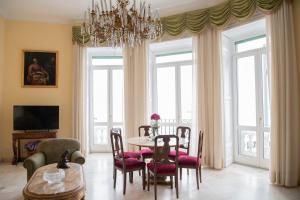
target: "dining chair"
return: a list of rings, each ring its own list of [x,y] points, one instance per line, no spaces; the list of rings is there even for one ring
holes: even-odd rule
[[[142,156],[143,161],[145,161],[145,159],[152,158],[153,156],[153,150],[152,150],[149,148],[145,148],[139,147],[139,151],[141,156]],[[147,137],[150,136],[150,132],[151,126],[147,125],[143,125],[138,128],[139,137],[143,136]]]
[[[133,172],[136,171],[142,170],[142,180],[143,190],[145,190],[145,162],[139,160],[135,158],[125,158],[119,155],[124,155],[123,145],[122,136],[118,131],[120,130],[116,129],[111,129],[111,133],[110,134],[112,150],[113,158],[113,177],[114,181],[113,185],[114,189],[116,187],[117,171],[118,170],[122,172],[123,176],[123,195],[125,195],[126,191],[126,174],[129,173],[130,182],[132,183],[133,177]]]
[[[154,146],[154,151],[153,160],[149,163],[147,165],[147,178],[147,186],[148,192],[150,189],[150,175],[153,176],[154,182],[154,186],[155,200],[157,199],[157,177],[164,177],[169,176],[171,179],[171,189],[172,187],[173,175],[175,178],[176,197],[178,198],[178,149],[179,139],[177,136],[173,135],[159,135],[155,137]],[[173,139],[175,139],[176,143],[175,149],[176,153],[175,159],[171,160],[169,157],[170,147],[169,142]]]
[[[130,158],[140,159],[141,157],[141,156],[140,152],[129,151],[125,151],[127,152],[123,152],[120,156],[119,154],[120,157],[124,157],[125,159]],[[113,128],[114,132],[118,133],[118,134],[122,135],[122,133],[121,128]]]
[[[189,155],[190,145],[190,141],[191,129],[188,127],[184,126],[180,126],[176,128],[176,136],[178,136],[183,143],[178,147],[183,150],[179,150],[178,152],[178,155],[179,157],[183,155]],[[176,150],[171,150],[169,154],[169,157],[174,160],[176,155]]]
[[[199,190],[199,175],[200,177],[200,183],[202,183],[202,179],[201,164],[202,153],[203,139],[203,131],[200,131],[199,133],[198,144],[198,148],[197,157],[195,156],[190,156],[186,155],[184,156],[180,156],[178,159],[178,166],[180,170],[180,181],[182,178],[182,168],[193,169],[197,170],[196,171],[196,177],[197,187]]]

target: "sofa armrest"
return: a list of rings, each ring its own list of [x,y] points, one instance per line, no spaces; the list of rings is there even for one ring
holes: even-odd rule
[[[71,162],[77,163],[79,164],[83,164],[85,163],[85,159],[83,155],[82,155],[80,151],[74,151],[71,156]]]
[[[37,153],[36,153],[26,159],[25,160],[23,164],[24,168],[28,169],[27,170],[27,181],[28,181],[35,171],[37,169],[40,167],[45,165],[46,164],[45,155],[43,153],[39,152]]]

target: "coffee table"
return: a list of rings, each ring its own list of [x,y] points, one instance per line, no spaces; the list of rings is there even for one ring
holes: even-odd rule
[[[47,170],[55,168],[57,164],[55,163],[38,168],[34,173],[26,185],[23,190],[23,195],[25,200],[66,200],[83,200],[85,196],[85,184],[83,174],[83,169],[81,165],[76,163],[68,163],[71,167],[65,170],[65,176],[64,180],[60,183],[50,184],[43,179],[43,173]]]

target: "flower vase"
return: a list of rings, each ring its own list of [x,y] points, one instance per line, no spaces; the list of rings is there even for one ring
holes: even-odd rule
[[[153,136],[154,136],[158,135],[159,121],[157,120],[152,120],[152,130]]]

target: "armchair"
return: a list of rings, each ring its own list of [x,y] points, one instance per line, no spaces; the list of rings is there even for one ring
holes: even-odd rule
[[[27,181],[28,181],[35,171],[37,169],[42,166],[49,164],[56,163],[60,158],[62,153],[67,150],[69,151],[68,160],[75,163],[83,164],[85,163],[85,159],[80,152],[80,144],[77,140],[73,139],[49,139],[43,141],[38,145],[37,149],[37,153],[36,153],[29,157],[24,161],[23,165],[27,170]]]

